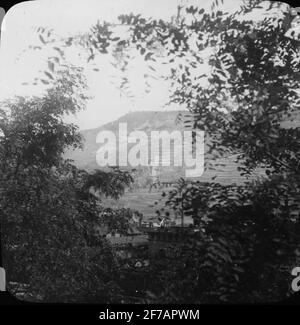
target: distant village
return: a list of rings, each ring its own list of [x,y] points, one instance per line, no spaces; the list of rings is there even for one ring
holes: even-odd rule
[[[144,221],[139,213],[133,213],[127,233],[123,234],[119,232],[115,232],[103,233],[103,229],[99,226],[97,229],[99,236],[105,237],[112,247],[122,264],[124,269],[129,271],[126,278],[127,288],[127,292],[131,296],[126,298],[134,302],[139,302],[143,297],[145,292],[149,287],[153,288],[153,284],[148,283],[152,265],[156,263],[166,263],[171,259],[176,259],[177,250],[181,245],[192,239],[194,235],[198,235],[200,229],[194,227],[192,219],[186,218],[186,220],[172,220],[166,217],[154,217],[148,221]],[[98,253],[94,252],[95,256]]]

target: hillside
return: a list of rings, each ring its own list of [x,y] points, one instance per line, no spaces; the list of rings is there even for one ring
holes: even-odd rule
[[[164,111],[160,112],[154,111],[142,111],[138,112],[129,113],[119,118],[118,120],[108,123],[97,128],[81,131],[84,141],[84,146],[83,150],[78,149],[74,150],[70,150],[66,152],[66,158],[73,159],[78,167],[88,170],[93,170],[99,168],[96,161],[96,153],[101,145],[96,143],[96,139],[99,132],[104,131],[112,131],[118,138],[119,123],[127,123],[128,133],[139,130],[147,133],[148,134],[153,130],[164,130],[168,131],[177,130],[183,130],[182,126],[176,123],[176,118],[179,112],[180,111]]]
[[[160,131],[165,130],[170,132],[175,130],[184,131],[183,123],[178,122],[177,117],[180,111],[141,111],[139,112],[131,112],[121,117],[117,120],[94,129],[85,130],[81,131],[84,141],[84,149],[70,150],[66,152],[65,157],[73,160],[78,167],[91,171],[100,168],[97,164],[96,159],[96,153],[101,145],[96,143],[97,134],[101,131],[112,131],[118,138],[119,123],[127,123],[128,133],[139,130],[146,132],[148,136],[152,130]],[[214,160],[215,170],[206,170],[199,180],[202,181],[211,181],[213,178],[215,182],[219,182],[223,184],[240,183],[244,182],[245,178],[241,177],[238,171],[238,164],[234,162],[235,156]],[[161,181],[173,181],[180,177],[184,177],[184,169],[181,167],[160,167],[158,173]],[[147,186],[151,183],[150,168],[146,167],[139,167],[135,175],[138,183],[143,187]],[[150,142],[148,150],[150,157]],[[206,161],[211,158],[205,156]],[[206,138],[205,143],[210,141]],[[259,171],[257,175],[263,174]],[[171,150],[171,157],[174,155]],[[161,158],[161,149],[159,154]]]

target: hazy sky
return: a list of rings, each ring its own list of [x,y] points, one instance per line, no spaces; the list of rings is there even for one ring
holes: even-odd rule
[[[58,36],[74,35],[87,31],[99,19],[111,22],[115,21],[118,15],[132,12],[136,14],[141,13],[144,17],[162,18],[166,19],[177,13],[177,5],[183,2],[209,8],[212,0],[199,1],[191,0],[87,0],[40,0],[21,3],[10,9],[5,18],[4,23],[5,30],[2,35],[1,43],[0,80],[0,97],[3,98],[15,95],[28,95],[37,94],[42,91],[42,87],[24,86],[22,82],[31,82],[46,67],[47,57],[52,54],[46,50],[40,51],[27,50],[29,45],[40,45],[38,39],[36,28],[40,26],[53,28]],[[98,60],[94,62],[101,71],[95,72],[90,64],[88,65],[79,56],[78,49],[70,48],[68,56],[71,62],[83,67],[93,99],[89,101],[86,109],[73,118],[67,120],[77,123],[81,129],[93,128],[113,120],[130,111],[143,110],[181,109],[174,105],[168,108],[164,107],[169,97],[169,89],[170,85],[166,82],[159,80],[152,82],[151,92],[145,95],[142,79],[145,72],[145,62],[141,59],[132,61],[130,73],[133,81],[132,90],[136,95],[134,101],[120,95],[119,91],[111,83],[110,75],[112,69],[109,56],[99,56]],[[236,9],[240,0],[225,0],[225,7],[227,11]],[[203,65],[201,69],[206,72],[207,66]]]

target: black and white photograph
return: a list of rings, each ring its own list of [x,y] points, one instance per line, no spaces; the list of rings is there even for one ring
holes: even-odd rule
[[[293,298],[300,289],[300,9],[281,1],[239,0],[38,0],[20,2],[1,14],[0,85],[0,211],[2,266],[0,270],[0,288],[21,302],[48,304],[162,305],[276,304]],[[199,314],[181,314],[174,309],[167,318],[199,318]],[[118,318],[107,309],[100,313],[99,319]],[[128,313],[120,316],[130,323],[132,315]],[[159,317],[149,312],[149,318]]]

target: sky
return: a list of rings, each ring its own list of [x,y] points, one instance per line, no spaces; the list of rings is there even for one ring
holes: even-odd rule
[[[132,12],[147,17],[167,19],[176,13],[178,3],[186,3],[200,7],[209,8],[211,4],[211,0],[198,1],[194,0],[73,0],[38,0],[18,4],[10,9],[4,18],[4,31],[1,36],[0,63],[0,99],[11,97],[15,95],[27,96],[40,93],[44,87],[38,86],[23,85],[24,82],[30,82],[46,68],[47,58],[51,55],[51,51],[46,49],[39,51],[28,50],[29,46],[40,45],[36,31],[39,26],[53,28],[56,34],[63,37],[76,35],[86,32],[99,20],[104,20],[115,23],[118,15]],[[130,111],[145,110],[165,110],[169,109],[176,110],[185,108],[177,105],[166,107],[169,97],[170,84],[165,81],[159,80],[151,81],[151,93],[145,94],[144,90],[143,76],[146,72],[145,63],[142,59],[137,59],[131,62],[130,77],[132,81],[132,90],[135,95],[134,100],[121,95],[117,88],[111,84],[112,68],[110,64],[111,58],[107,56],[101,56],[92,63],[98,67],[100,72],[95,72],[92,65],[88,65],[81,55],[78,49],[70,48],[68,54],[70,62],[83,67],[89,88],[89,93],[93,98],[89,101],[85,110],[74,117],[67,117],[67,121],[75,123],[82,129],[94,128],[116,119]],[[236,10],[239,0],[224,0],[225,11]],[[209,66],[204,64],[199,68],[199,72],[205,73]]]

